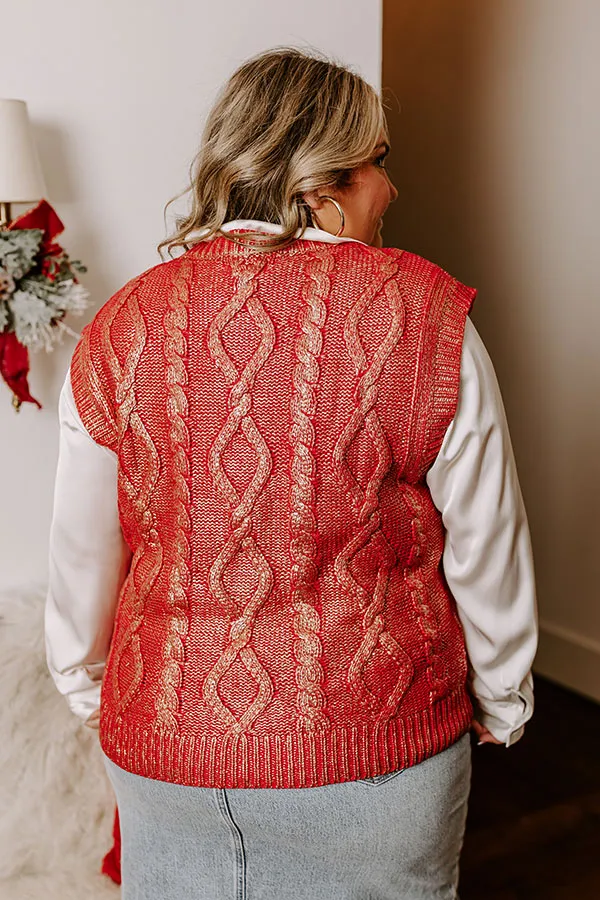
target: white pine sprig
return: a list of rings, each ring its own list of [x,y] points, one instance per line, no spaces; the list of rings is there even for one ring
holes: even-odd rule
[[[45,301],[31,293],[21,290],[16,290],[8,303],[13,322],[13,329],[19,342],[33,350],[42,349],[51,350],[54,340],[52,332],[56,313]]]
[[[60,303],[60,307],[64,313],[70,313],[76,315],[81,315],[85,310],[89,304],[89,293],[79,282],[71,281],[63,281],[58,284],[56,306]]]
[[[0,231],[0,265],[17,281],[26,275],[32,268],[43,239],[43,232],[38,229],[17,229],[12,231]]]

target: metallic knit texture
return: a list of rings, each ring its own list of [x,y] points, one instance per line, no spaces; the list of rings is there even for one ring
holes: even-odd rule
[[[85,331],[74,355],[71,373],[75,403],[92,438],[117,453],[120,518],[133,560],[121,592],[102,690],[101,741],[107,756],[130,772],[183,784],[229,787],[303,787],[368,777],[416,763],[448,746],[468,728],[471,714],[463,633],[440,567],[445,533],[424,481],[456,409],[464,326],[474,293],[434,265],[408,252],[374,249],[358,243],[323,244],[304,240],[267,255],[218,237],[134,279],[105,304]]]

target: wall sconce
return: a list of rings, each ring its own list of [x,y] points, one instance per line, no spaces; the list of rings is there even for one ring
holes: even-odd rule
[[[44,180],[34,142],[26,104],[23,100],[12,99],[0,99],[0,228],[4,228],[11,222],[11,203],[30,203],[41,199],[46,193]]]

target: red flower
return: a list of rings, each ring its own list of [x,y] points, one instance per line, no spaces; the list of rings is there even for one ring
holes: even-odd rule
[[[61,257],[63,254],[63,248],[58,244],[52,241],[42,243],[43,252],[44,256],[49,257]]]
[[[51,281],[55,281],[55,271],[56,267],[54,262],[51,258],[45,257],[42,261],[40,269],[42,275]]]

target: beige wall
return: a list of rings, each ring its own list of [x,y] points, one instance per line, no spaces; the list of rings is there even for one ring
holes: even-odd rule
[[[600,104],[599,3],[595,0],[384,0],[383,86],[387,89],[393,148],[390,169],[401,194],[387,225],[386,241],[424,254],[481,290],[473,317],[494,361],[504,395],[532,531],[536,559],[542,631],[538,670],[600,699]]]

